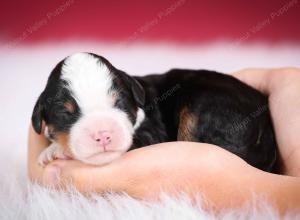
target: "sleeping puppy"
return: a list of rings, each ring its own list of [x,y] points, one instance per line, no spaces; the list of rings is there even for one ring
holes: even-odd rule
[[[269,111],[267,98],[262,94],[231,76],[211,71],[174,69],[162,75],[150,75],[142,77],[132,77],[114,67],[103,57],[89,53],[76,53],[62,60],[52,71],[45,89],[41,94],[34,108],[32,116],[32,123],[35,130],[39,134],[43,133],[51,140],[52,144],[42,152],[39,158],[39,164],[44,165],[57,158],[73,158],[91,164],[100,165],[108,163],[118,158],[127,151],[149,145],[171,141],[189,141],[209,143],[217,145],[239,156],[252,165],[260,169],[273,172],[276,161],[276,144]]]

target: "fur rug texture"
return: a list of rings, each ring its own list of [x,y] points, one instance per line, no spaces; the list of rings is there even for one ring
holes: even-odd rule
[[[72,42],[68,43],[20,47],[0,47],[0,101],[1,105],[0,112],[0,163],[2,171],[0,173],[0,219],[23,219],[34,220],[43,219],[47,220],[74,219],[279,219],[278,213],[260,199],[255,199],[243,208],[236,210],[229,210],[216,214],[201,208],[201,194],[197,203],[193,204],[184,194],[173,199],[162,193],[160,202],[144,202],[133,199],[126,195],[118,195],[111,193],[104,196],[93,194],[86,198],[73,189],[66,192],[58,192],[29,183],[26,176],[26,147],[27,131],[33,106],[39,94],[45,86],[48,75],[57,62],[71,53],[81,51],[90,51],[102,55],[112,62],[115,66],[133,75],[164,72],[171,68],[184,68],[211,69],[225,72],[229,72],[248,67],[263,67],[300,66],[300,47],[293,45],[274,46],[262,44],[258,44],[245,46],[220,43],[204,46],[192,46],[180,47],[175,45],[165,44],[153,45],[145,44],[121,46],[120,45]],[[287,213],[284,219],[300,219],[300,213]]]

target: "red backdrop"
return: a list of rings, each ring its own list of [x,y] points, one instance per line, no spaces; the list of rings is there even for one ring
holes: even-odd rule
[[[55,0],[47,1],[22,0],[1,2],[0,17],[0,38],[11,41],[20,38],[22,43],[29,43],[45,41],[58,41],[70,39],[121,41],[128,41],[132,42],[149,40],[154,41],[197,42],[204,42],[218,40],[239,40],[243,42],[266,41],[275,43],[285,41],[300,42],[300,0],[278,0],[266,1],[254,0],[250,1],[238,0],[217,1],[211,0],[204,1],[188,0],[143,1],[139,0],[113,1]]]

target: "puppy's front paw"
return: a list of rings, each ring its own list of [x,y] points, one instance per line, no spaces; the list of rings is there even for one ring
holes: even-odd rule
[[[62,148],[58,145],[59,144],[53,143],[43,151],[39,156],[38,161],[39,165],[43,166],[43,167],[45,166],[52,161],[58,158],[63,158],[64,156],[64,154]]]

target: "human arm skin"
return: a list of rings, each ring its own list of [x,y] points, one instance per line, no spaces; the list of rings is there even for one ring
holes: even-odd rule
[[[87,165],[75,160],[57,160],[47,165],[44,170],[37,165],[37,158],[40,152],[49,144],[43,136],[36,134],[30,127],[28,150],[28,173],[31,179],[46,185],[62,186],[71,181],[77,189],[84,193],[93,191],[102,192],[108,191],[125,192],[136,198],[143,199],[157,199],[161,190],[175,196],[177,192],[185,192],[193,198],[198,192],[208,200],[215,210],[238,207],[251,200],[253,194],[262,195],[270,204],[275,206],[282,213],[289,209],[300,210],[300,182],[299,178],[266,173],[250,166],[240,158],[214,145],[186,142],[173,142],[160,144],[127,152],[124,156],[110,164],[100,167]],[[247,75],[242,70],[239,79]],[[298,95],[300,99],[300,91],[297,89]],[[279,123],[274,123],[277,136],[276,126]],[[270,91],[270,98],[274,91]],[[279,147],[285,146],[283,142]],[[247,79],[241,79],[248,83]]]

